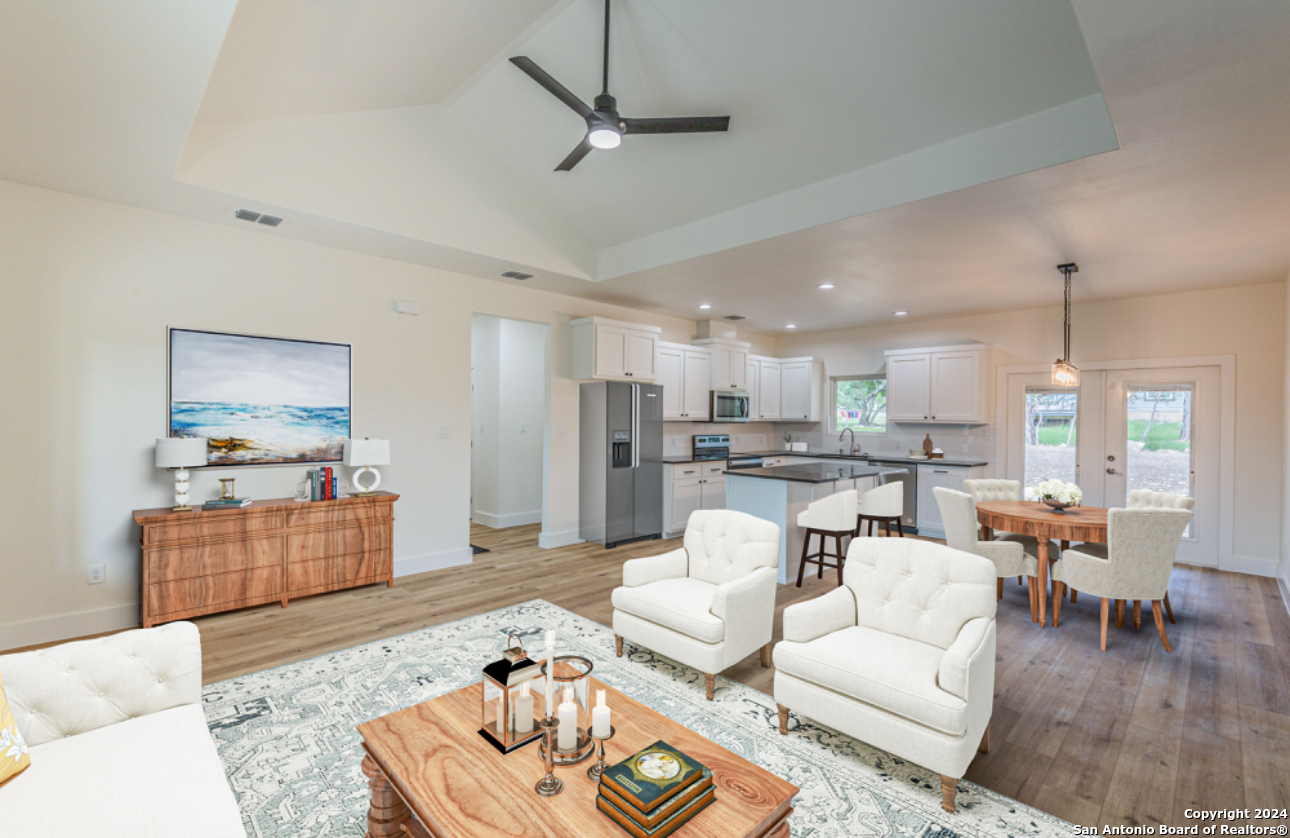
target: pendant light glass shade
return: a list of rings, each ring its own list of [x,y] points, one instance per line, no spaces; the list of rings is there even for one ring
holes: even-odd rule
[[[1063,273],[1065,289],[1064,298],[1064,355],[1055,361],[1051,370],[1051,383],[1056,386],[1069,387],[1075,387],[1079,385],[1080,378],[1078,369],[1070,362],[1071,298],[1071,274],[1078,271],[1078,266],[1072,263],[1057,266],[1059,270]]]
[[[1051,375],[1051,383],[1056,386],[1071,387],[1078,386],[1080,381],[1080,374],[1078,369],[1073,364],[1059,358],[1052,366]]]

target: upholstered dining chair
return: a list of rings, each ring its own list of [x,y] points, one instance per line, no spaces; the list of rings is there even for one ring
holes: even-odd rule
[[[1193,516],[1191,510],[1174,508],[1113,508],[1108,511],[1107,545],[1083,544],[1065,551],[1062,560],[1054,568],[1053,614],[1055,627],[1059,624],[1061,589],[1067,585],[1101,599],[1101,649],[1106,650],[1108,617],[1111,600],[1116,602],[1117,627],[1123,627],[1124,601],[1135,600],[1135,613],[1141,600],[1151,600],[1155,623],[1166,651],[1172,651],[1166,634],[1161,607],[1165,600],[1175,556],[1182,536]]]
[[[714,700],[715,675],[760,649],[762,666],[770,667],[781,530],[776,524],[733,510],[698,510],[690,513],[681,548],[662,555],[630,560],[623,564],[623,585],[611,593],[617,656],[622,657],[624,639],[705,673],[706,699]]]
[[[853,490],[844,490],[810,503],[807,509],[798,514],[797,526],[805,530],[802,552],[796,586],[801,587],[807,563],[818,565],[817,578],[822,579],[825,568],[835,568],[838,573],[838,585],[843,584],[843,572],[845,561],[842,540],[844,536],[852,536],[857,526],[857,492]],[[816,553],[810,553],[809,546],[813,534],[820,537],[820,550]],[[827,541],[830,537],[835,540],[836,550],[832,553],[827,552]],[[828,564],[825,558],[834,558],[836,563]]]
[[[887,536],[891,536],[891,527],[894,522],[899,536],[904,537],[902,518],[904,513],[903,507],[904,483],[897,481],[893,481],[857,494],[857,513],[855,535],[860,536],[862,525],[867,523],[869,536],[874,535],[874,524],[878,524],[884,528]]]
[[[963,480],[964,491],[973,497],[974,502],[979,503],[995,501],[1019,501],[1024,499],[1021,481],[1002,479],[980,479]],[[996,531],[992,538],[1002,541],[1016,541],[1024,545],[1035,541],[1034,537],[1000,531]],[[1018,583],[1022,584],[1022,577],[1018,575]],[[1037,551],[1031,550],[1032,554],[1037,555]]]
[[[996,571],[988,560],[928,541],[911,539],[857,538],[850,543],[845,585],[815,599],[789,606],[783,613],[784,640],[774,647],[774,694],[778,707],[780,735],[787,735],[790,710],[941,774],[942,807],[953,813],[958,782],[978,750],[989,750],[989,727],[993,706],[996,602],[992,596]]]
[[[1028,541],[997,539],[988,541],[980,540],[975,504],[972,495],[943,487],[934,487],[933,491],[942,515],[946,537],[946,544],[953,549],[975,554],[990,560],[995,568],[997,577],[997,598],[1002,600],[1004,579],[1013,576],[1024,576],[1029,578],[1029,593],[1032,621],[1038,622],[1038,597],[1043,595],[1038,588],[1038,541],[1032,538]]]

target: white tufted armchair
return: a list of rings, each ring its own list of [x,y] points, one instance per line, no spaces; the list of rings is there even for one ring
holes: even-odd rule
[[[187,838],[246,838],[240,814],[209,733],[201,704],[201,651],[198,629],[190,622],[176,622],[155,628],[125,632],[100,639],[69,643],[37,651],[0,656],[0,672],[19,729],[31,750],[32,766],[0,789],[0,833],[48,838],[130,838],[181,834]]]
[[[690,514],[684,536],[684,547],[662,555],[626,561],[623,566],[624,584],[612,592],[613,618],[617,654],[621,657],[624,639],[704,672],[707,700],[714,699],[715,675],[761,648],[761,664],[769,668],[780,548],[779,526],[739,511],[701,509]]]
[[[784,640],[774,647],[774,695],[779,708],[780,734],[786,734],[790,709],[941,774],[944,809],[953,812],[957,783],[978,750],[988,750],[988,727],[992,712],[995,657],[995,567],[986,559],[925,540],[865,538],[851,541],[844,586],[816,599],[784,609]]]

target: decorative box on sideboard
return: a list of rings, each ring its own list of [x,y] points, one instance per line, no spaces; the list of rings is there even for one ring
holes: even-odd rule
[[[286,607],[289,599],[380,582],[392,585],[393,504],[400,496],[380,491],[376,495],[300,503],[288,498],[258,501],[245,508],[175,512],[167,508],[134,511],[134,519],[141,527],[141,604],[143,626],[274,602]]]

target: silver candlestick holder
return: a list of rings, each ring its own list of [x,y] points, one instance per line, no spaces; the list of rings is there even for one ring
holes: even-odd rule
[[[590,733],[590,738],[596,741],[597,751],[596,750],[597,761],[587,769],[587,773],[588,777],[595,781],[599,781],[604,771],[609,767],[605,759],[605,742],[613,738],[616,732],[615,728],[612,725],[608,734],[602,737],[594,735],[594,732]]]
[[[545,775],[535,786],[535,792],[541,796],[554,796],[560,794],[564,787],[564,782],[554,775],[554,757],[556,741],[556,732],[559,726],[559,719],[554,716],[546,716],[537,722],[545,734],[544,743],[546,747],[543,754],[544,758]]]

